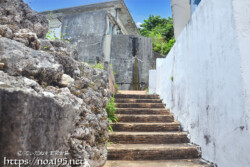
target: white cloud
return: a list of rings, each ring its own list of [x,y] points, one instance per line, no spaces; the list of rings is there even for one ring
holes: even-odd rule
[[[141,24],[143,24],[141,22],[137,22],[136,24],[137,28],[141,28]]]

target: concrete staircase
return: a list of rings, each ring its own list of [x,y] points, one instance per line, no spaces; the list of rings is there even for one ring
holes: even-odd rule
[[[198,146],[189,143],[188,134],[182,131],[179,123],[175,121],[173,116],[162,102],[158,95],[148,95],[140,93],[138,94],[118,94],[114,97],[117,104],[117,114],[119,122],[112,125],[114,132],[110,133],[110,140],[112,143],[108,148],[108,160],[104,167],[208,167],[212,166],[200,160],[201,154]]]

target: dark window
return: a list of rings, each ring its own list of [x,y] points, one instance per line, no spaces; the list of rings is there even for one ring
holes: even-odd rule
[[[201,0],[195,0],[194,3],[194,4],[199,5],[199,4]]]
[[[198,5],[199,5],[199,4],[201,0],[190,0],[190,5],[193,1],[193,4]]]

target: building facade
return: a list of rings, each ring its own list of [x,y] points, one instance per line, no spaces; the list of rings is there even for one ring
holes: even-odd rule
[[[152,69],[154,56],[152,49],[152,42],[150,38],[141,37],[138,29],[124,1],[122,0],[116,0],[107,2],[62,9],[60,9],[48,12],[42,12],[42,14],[47,15],[50,21],[50,32],[58,38],[62,38],[69,41],[77,50],[79,54],[79,59],[90,64],[107,61],[112,65],[116,74],[115,77],[117,83],[121,89],[143,89],[147,88],[148,82],[148,70]]]

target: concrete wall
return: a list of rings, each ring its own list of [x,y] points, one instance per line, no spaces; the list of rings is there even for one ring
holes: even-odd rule
[[[250,62],[249,51],[250,35],[250,12],[249,8],[250,4],[250,1],[246,0],[242,0],[239,4],[239,2],[235,0],[233,0],[234,16],[237,33],[238,47],[241,57],[241,67],[243,80],[244,88],[245,106],[247,122],[248,126],[250,125],[250,98]]]
[[[115,75],[115,79],[121,90],[128,90],[133,89],[134,75],[135,71],[139,72],[138,73],[138,81],[136,81],[140,90],[147,87],[148,85],[148,71],[153,68],[152,67],[153,58],[152,47],[152,40],[148,38],[128,35],[114,35],[113,37],[112,35],[111,48],[111,57],[110,62],[112,65],[114,70],[117,74]],[[135,56],[138,60],[138,65],[136,68],[135,65]]]
[[[50,19],[49,30],[52,34],[50,35],[55,36],[59,39],[61,38],[62,34],[61,35],[62,24],[59,19],[52,19],[51,21]]]
[[[110,66],[110,65],[106,60],[104,63],[104,70],[108,72],[108,85],[109,89],[108,90],[110,95],[113,96],[117,91],[115,85],[116,84],[115,80],[112,66]]]
[[[174,24],[174,29],[175,39],[178,39],[178,37],[184,28],[187,24],[190,19],[191,14],[190,5],[190,0],[171,0],[172,13]]]
[[[136,55],[138,59],[138,63],[139,79],[139,88],[142,90],[144,90],[148,88],[149,72],[149,70],[153,69],[154,57],[152,45],[152,39],[143,37],[138,37],[138,47]]]
[[[69,39],[72,44],[76,46],[76,48],[79,53],[79,59],[85,62],[91,63],[95,63],[96,61],[96,57],[99,57],[102,61],[104,57],[103,52],[103,45],[104,37],[106,33],[108,27],[106,18],[107,16],[107,12],[102,10],[99,11],[89,12],[67,15],[63,18],[63,21],[62,32],[66,34],[64,37],[65,39]]]
[[[165,59],[157,59],[157,70],[150,73],[150,92],[158,93],[167,105],[175,115],[177,120],[180,121],[185,131],[189,131],[190,135],[191,141],[201,146],[203,158],[215,163],[220,167],[250,167],[250,135],[249,131],[250,119],[250,49],[249,45],[250,41],[250,10],[249,12],[250,1],[246,0],[237,1],[235,0],[202,0],[192,17],[190,22],[185,28],[179,37],[175,45]]]
[[[63,23],[61,28],[62,34],[66,34],[63,39],[70,39],[71,44],[75,45],[76,48],[79,53],[79,57],[81,61],[87,62],[91,64],[95,64],[98,57],[102,62],[109,61],[110,53],[111,35],[121,33],[112,15],[111,15],[106,10],[95,10],[86,12],[68,14],[63,16],[62,23]]]
[[[70,39],[71,44],[75,45],[76,48],[79,53],[80,60],[93,64],[96,63],[97,57],[103,62],[106,61],[110,61],[111,43],[111,39],[112,35],[123,34],[128,34],[126,25],[121,18],[122,17],[122,10],[115,9],[113,6],[107,9],[98,9],[90,11],[78,13],[66,13],[61,16],[62,23],[58,22],[56,17],[51,23],[51,27],[60,27],[62,34],[66,34],[63,39]],[[55,17],[59,14],[54,14]],[[76,12],[73,10],[72,8],[72,12]],[[56,34],[58,34],[56,28]]]
[[[189,0],[190,2],[191,10],[191,14],[193,14],[197,8],[201,0]]]

